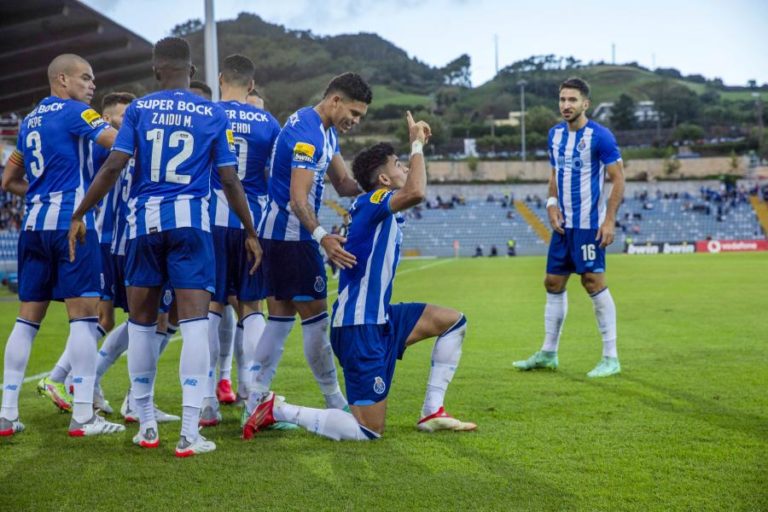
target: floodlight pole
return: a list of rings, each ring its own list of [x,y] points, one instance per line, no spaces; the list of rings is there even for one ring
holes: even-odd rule
[[[525,119],[525,85],[528,83],[524,80],[521,80],[516,84],[520,86],[521,94],[521,114],[520,118],[521,126],[521,159],[524,163],[526,160],[526,142]]]
[[[219,101],[218,66],[217,32],[214,11],[214,0],[205,0],[205,17],[204,38],[205,60],[205,81],[212,91],[212,101]]]

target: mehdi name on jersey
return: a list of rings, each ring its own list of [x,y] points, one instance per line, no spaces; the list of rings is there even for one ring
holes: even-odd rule
[[[251,134],[251,126],[249,122],[270,122],[268,117],[265,113],[259,112],[252,112],[241,110],[237,110],[228,109],[226,112],[227,116],[231,123],[232,129],[235,133],[242,134]],[[244,122],[237,122],[239,121],[246,121]]]

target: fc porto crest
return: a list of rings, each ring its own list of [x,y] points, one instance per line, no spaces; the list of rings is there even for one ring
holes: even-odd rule
[[[585,150],[586,148],[586,142],[583,138],[578,145],[577,148],[580,152]]]
[[[322,276],[316,276],[314,286],[314,290],[319,293],[323,291],[324,290],[326,285],[325,281]]]
[[[173,293],[171,289],[166,289],[163,296],[163,302],[164,306],[169,307],[171,304],[173,300]]]
[[[386,389],[386,385],[384,381],[381,377],[377,376],[374,381],[373,389],[375,393],[380,395],[384,393]]]

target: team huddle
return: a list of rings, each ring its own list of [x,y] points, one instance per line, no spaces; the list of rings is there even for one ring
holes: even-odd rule
[[[71,324],[64,353],[37,389],[70,414],[69,435],[74,437],[119,433],[126,428],[101,416],[113,412],[101,389],[100,380],[121,354],[127,352],[130,386],[120,411],[126,420],[140,424],[132,442],[146,449],[160,446],[158,422],[181,421],[181,432],[174,454],[182,458],[216,450],[199,430],[221,422],[220,401],[242,403],[242,438],[249,439],[262,430],[302,428],[333,440],[371,440],[381,436],[396,363],[412,343],[436,337],[418,430],[474,431],[477,425],[451,417],[442,405],[460,359],[468,320],[457,310],[421,303],[390,304],[399,259],[405,211],[425,200],[427,178],[423,149],[432,135],[429,125],[406,114],[411,150],[407,167],[390,144],[379,143],[356,155],[349,175],[337,138],[360,122],[373,99],[369,85],[358,74],[346,73],[332,79],[318,104],[295,111],[282,127],[269,112],[248,102],[254,88],[254,64],[241,54],[224,59],[219,79],[221,101],[215,103],[189,89],[194,70],[187,41],[169,36],[154,45],[153,66],[160,90],[138,99],[124,92],[105,95],[101,115],[89,106],[94,92],[94,75],[88,62],[72,53],[58,56],[47,69],[52,92],[22,122],[17,147],[4,169],[2,187],[27,200],[19,243],[19,314],[5,348],[0,437],[24,431],[17,403],[32,345],[51,299],[64,301]],[[562,122],[550,134],[552,172],[548,208],[554,232],[547,268],[546,338],[541,351],[514,366],[523,369],[557,368],[557,346],[567,307],[565,288],[569,274],[576,271],[593,299],[604,345],[603,358],[589,376],[601,377],[619,373],[614,306],[604,280],[606,246],[613,240],[613,223],[623,191],[620,153],[610,132],[584,117],[590,91],[579,79],[561,85]],[[274,393],[271,386],[297,313],[300,317],[305,357],[326,403],[325,410],[294,405]],[[159,411],[153,400],[158,359],[178,330],[183,340],[178,373],[182,390],[182,416]],[[341,197],[354,197],[348,236],[329,234],[317,220],[327,179]],[[238,370],[237,394],[215,377],[221,351],[220,327],[229,320],[230,305],[238,318],[231,337]],[[329,314],[324,256],[341,269],[337,299]],[[615,184],[605,211],[602,189],[606,169]],[[129,320],[115,327],[114,308],[126,310]],[[346,394],[340,388],[333,356],[343,369]]]

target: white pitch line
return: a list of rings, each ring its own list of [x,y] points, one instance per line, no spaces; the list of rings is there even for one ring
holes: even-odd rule
[[[396,274],[396,276],[427,269],[453,261],[453,259],[442,259],[431,263],[417,267],[404,270]],[[30,376],[24,379],[22,383],[28,383],[37,381],[50,375],[50,372],[45,372]],[[168,343],[176,341],[181,339],[180,331],[172,337]],[[333,291],[328,294],[329,297],[338,294],[338,289],[337,291]],[[127,351],[120,355],[125,358]]]

